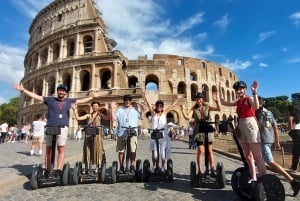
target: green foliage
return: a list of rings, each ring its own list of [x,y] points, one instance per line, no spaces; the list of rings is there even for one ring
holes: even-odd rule
[[[6,122],[10,125],[14,125],[17,124],[17,115],[19,104],[20,98],[18,97],[14,98],[12,98],[9,103],[5,103],[1,105],[0,106],[0,123],[2,123]]]
[[[265,103],[264,104],[265,107],[272,111],[276,120],[280,123],[286,123],[287,121],[287,109],[290,104],[291,106],[291,102],[289,101],[287,96],[280,96],[276,97],[264,98]]]

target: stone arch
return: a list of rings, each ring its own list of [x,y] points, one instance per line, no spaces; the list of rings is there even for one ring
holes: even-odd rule
[[[198,91],[198,85],[196,84],[191,84],[190,91],[191,89],[191,94],[190,92],[191,96],[191,100],[194,101],[195,99],[195,95]]]
[[[49,49],[45,48],[42,50],[41,56],[40,54],[41,58],[40,57],[41,60],[41,65],[43,65],[47,63],[48,55],[48,50]]]
[[[88,91],[90,88],[90,73],[88,71],[84,70],[83,69],[80,73],[80,87],[81,91]]]
[[[236,98],[235,92],[232,91],[231,94],[232,100],[235,100]]]
[[[148,90],[159,90],[159,80],[157,76],[153,74],[150,74],[146,76],[145,83],[145,89]]]
[[[42,95],[43,89],[43,80],[42,79],[38,79],[35,83],[34,88],[34,90],[36,94],[42,96],[43,94]]]
[[[218,91],[216,86],[214,84],[211,89],[212,95],[217,97],[218,95]]]
[[[190,81],[197,81],[197,73],[195,72],[191,72],[190,75]]]
[[[38,69],[38,63],[39,53],[36,53],[33,57],[32,62],[30,68],[32,70]]]
[[[67,40],[67,57],[74,56],[75,54],[75,43],[74,39],[71,38]]]
[[[135,76],[130,76],[128,80],[128,87],[131,88],[136,88],[138,82],[138,78]]]
[[[108,69],[103,69],[103,71],[102,69],[100,73],[101,85],[101,89],[109,89],[113,86],[111,86],[112,82],[111,83],[112,76],[111,71]]]
[[[48,83],[48,91],[47,95],[50,96],[54,95],[56,91],[55,86],[55,84],[56,80],[54,76],[50,76],[47,81]]]
[[[204,101],[207,102],[209,102],[209,88],[207,84],[202,84],[202,93],[204,97]]]
[[[229,89],[226,94],[226,99],[227,101],[231,101],[231,97]]]
[[[60,51],[60,44],[56,42],[56,43],[53,44],[53,61],[55,61],[59,59]]]
[[[182,81],[178,83],[177,90],[177,94],[182,94],[186,95],[186,86],[185,82]]]
[[[84,54],[89,53],[91,53],[93,50],[93,37],[89,35],[85,35],[83,38],[83,42]]]
[[[68,90],[72,89],[71,88],[71,83],[72,85],[71,80],[71,75],[68,73],[64,73],[62,77],[63,82],[63,86],[64,85],[68,87]]]

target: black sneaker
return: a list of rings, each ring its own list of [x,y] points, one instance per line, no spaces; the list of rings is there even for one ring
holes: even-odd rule
[[[135,169],[133,165],[131,165],[130,168],[130,172],[133,173],[135,172]]]
[[[120,172],[123,173],[125,172],[124,166],[120,166]]]
[[[216,176],[215,170],[213,168],[210,172],[210,176],[213,178],[217,177]]]
[[[55,171],[55,177],[62,177],[62,170],[58,169]]]
[[[300,182],[297,180],[295,179],[290,182],[291,184],[291,186],[294,192],[293,196],[297,196],[298,192],[299,194],[300,186]]]

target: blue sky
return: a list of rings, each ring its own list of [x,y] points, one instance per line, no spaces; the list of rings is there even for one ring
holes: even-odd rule
[[[232,70],[238,75],[239,79],[245,81],[249,86],[254,79],[259,82],[259,94],[265,97],[272,97],[284,95],[290,97],[291,93],[300,92],[300,3],[296,0],[200,0],[95,0],[99,9],[102,13],[108,29],[108,36],[114,39],[119,44],[114,48],[122,51],[129,59],[135,59],[139,56],[146,55],[151,59],[153,54],[173,54],[206,59],[224,66]],[[1,30],[0,35],[0,104],[8,101],[19,94],[12,86],[14,82],[18,82],[24,75],[24,57],[27,51],[28,29],[35,15],[45,6],[54,1],[51,0],[1,0],[0,9]]]

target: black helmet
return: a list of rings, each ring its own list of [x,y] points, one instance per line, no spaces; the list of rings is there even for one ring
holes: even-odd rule
[[[204,98],[204,95],[202,93],[198,92],[195,94],[195,98]]]
[[[123,101],[128,100],[132,101],[130,100],[132,100],[132,96],[129,94],[127,94],[123,96]]]
[[[161,100],[157,100],[155,104],[155,106],[159,105],[160,103],[164,108],[164,102]]]
[[[62,89],[66,91],[67,92],[68,91],[68,87],[64,85],[60,84],[57,86],[57,90],[60,89]]]
[[[247,86],[245,82],[243,81],[238,81],[233,84],[233,89],[237,90],[239,88],[247,88]]]

